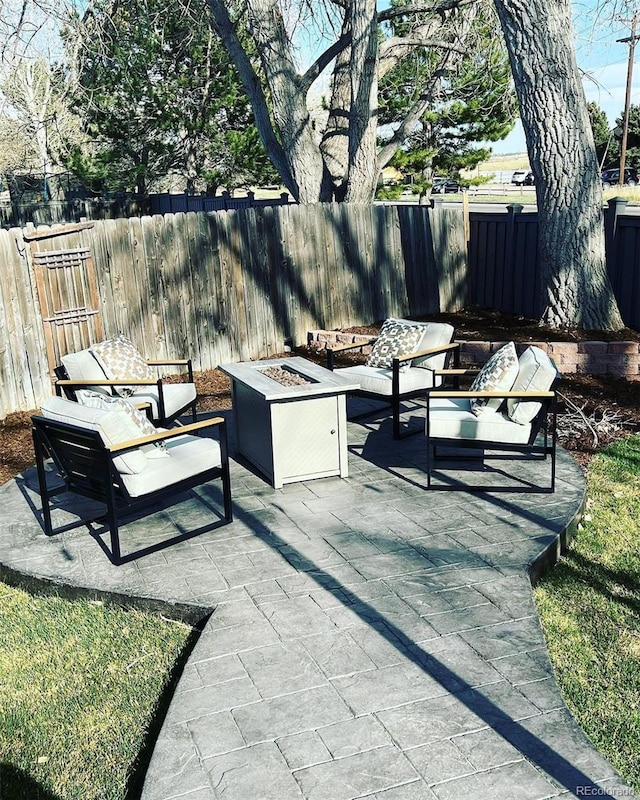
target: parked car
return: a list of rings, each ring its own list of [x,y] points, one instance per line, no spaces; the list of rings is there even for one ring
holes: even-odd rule
[[[432,192],[441,194],[450,193],[458,193],[460,190],[460,184],[454,179],[442,177],[435,177],[433,180]]]
[[[521,186],[526,185],[534,185],[535,180],[533,173],[529,170],[521,169],[523,170],[517,170],[513,173],[511,183],[517,185]]]
[[[620,172],[619,168],[610,168],[602,171],[601,178],[603,187],[607,187],[619,184],[619,180]],[[634,186],[638,184],[640,179],[636,170],[628,168],[625,168],[624,173],[624,184],[631,186]]]

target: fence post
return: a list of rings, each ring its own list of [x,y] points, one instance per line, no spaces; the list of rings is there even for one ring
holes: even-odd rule
[[[519,216],[525,207],[519,203],[507,204],[508,221],[506,231],[505,254],[509,261],[503,265],[505,272],[509,270],[508,276],[504,273],[502,282],[504,294],[500,305],[501,309],[510,313],[514,313],[515,309],[515,289],[517,281],[516,271],[517,251],[517,239],[515,231]],[[506,290],[508,286],[508,298]]]
[[[607,271],[613,283],[617,265],[616,250],[616,238],[618,223],[618,217],[624,213],[628,201],[621,197],[614,197],[608,201],[607,207],[605,210],[605,220],[604,224],[605,234],[605,250]]]

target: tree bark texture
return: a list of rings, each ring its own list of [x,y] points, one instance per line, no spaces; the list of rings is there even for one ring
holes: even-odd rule
[[[576,62],[569,0],[494,0],[507,43],[531,165],[535,178],[539,220],[539,255],[544,311],[541,322],[557,327],[576,327],[595,330],[616,330],[624,327],[606,270],[601,182],[586,102]]]
[[[376,154],[377,109],[378,29],[376,0],[351,0],[350,10],[352,42],[351,73],[351,96],[349,138],[349,168],[347,178],[347,190],[345,198],[347,202],[364,203],[371,202],[374,195],[379,173]]]
[[[326,167],[329,184],[322,193],[321,201],[329,201],[334,198],[343,201],[346,193],[346,177],[348,172],[349,150],[349,108],[351,93],[351,46],[341,50],[336,59],[332,75],[331,98],[327,123],[320,145]],[[350,35],[350,20],[347,16],[343,22],[342,35]]]

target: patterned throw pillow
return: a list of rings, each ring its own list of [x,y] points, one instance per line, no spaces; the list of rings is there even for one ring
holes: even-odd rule
[[[548,391],[558,376],[555,364],[544,351],[535,346],[529,346],[519,359],[519,372],[512,388],[513,391]],[[531,423],[541,408],[541,403],[514,399],[509,399],[507,404],[509,419],[522,425]]]
[[[423,326],[413,325],[403,320],[389,318],[383,323],[378,337],[366,362],[367,366],[387,369],[391,369],[393,358],[409,354],[416,351],[424,333]],[[410,363],[401,367],[402,372],[410,367]]]
[[[111,411],[117,411],[126,415],[139,431],[141,437],[158,433],[158,429],[153,425],[144,412],[137,408],[130,402],[124,399],[86,390],[81,390],[77,393],[78,401],[84,406]],[[160,441],[144,445],[139,449],[149,458],[162,457],[170,455],[164,441]]]
[[[107,340],[91,346],[91,352],[99,363],[107,377],[116,380],[155,380],[153,371],[130,340],[122,334],[115,339]],[[117,386],[116,389],[117,393],[124,397],[130,397],[138,387],[132,386]]]
[[[489,359],[480,372],[475,378],[470,388],[471,391],[479,390],[486,391],[510,391],[517,377],[519,368],[517,355],[514,343],[510,342],[501,348]],[[487,410],[497,410],[503,403],[503,398],[473,398],[471,402],[471,409],[474,414],[478,415]]]

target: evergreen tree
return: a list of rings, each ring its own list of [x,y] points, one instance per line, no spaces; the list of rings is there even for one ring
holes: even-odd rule
[[[111,0],[95,0],[87,14],[73,22],[66,34],[69,49],[75,48],[76,93],[75,105],[92,145],[72,149],[67,165],[97,189],[135,189],[143,193],[171,173],[181,176],[187,191],[223,184],[230,190],[274,172],[256,134],[251,108],[227,52],[208,25],[206,15],[197,0],[133,0],[124,4]]]
[[[473,43],[461,59],[449,66],[447,55],[433,48],[417,49],[393,68],[380,82],[380,121],[391,126],[427,91],[431,94],[432,102],[415,127],[408,135],[404,146],[390,163],[409,178],[423,193],[428,189],[435,174],[459,177],[460,170],[471,169],[489,156],[491,151],[486,143],[502,139],[512,130],[517,111],[516,99],[511,84],[511,73],[507,55],[500,38],[496,38],[497,21],[492,8],[485,5],[473,22],[473,36],[467,39]],[[392,21],[393,35],[406,36],[407,23],[402,16]],[[393,0],[392,6],[399,5],[399,0]]]
[[[591,124],[598,161],[604,167],[619,158],[619,145],[614,139],[609,128],[609,123],[605,113],[597,103],[593,102],[588,102],[587,109]]]
[[[636,170],[640,170],[640,105],[631,105],[629,108],[629,115],[626,156],[625,163],[627,168],[631,168]],[[623,115],[616,119],[615,138],[615,147],[613,152],[607,160],[607,163],[615,167],[619,166],[621,149],[621,145],[623,122]]]

